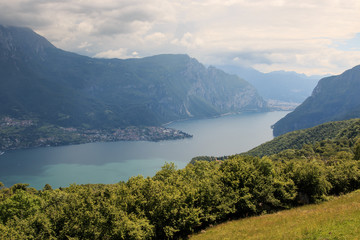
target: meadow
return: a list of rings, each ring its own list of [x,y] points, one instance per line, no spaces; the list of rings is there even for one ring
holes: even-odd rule
[[[204,230],[200,233],[192,236],[190,240],[245,239],[265,239],[269,240],[288,239],[353,239],[360,239],[360,190],[338,197],[334,197],[326,202],[318,204],[313,204],[300,207],[271,214],[231,221]]]

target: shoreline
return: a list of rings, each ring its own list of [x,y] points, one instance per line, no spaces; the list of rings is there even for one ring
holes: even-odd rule
[[[226,116],[242,114],[247,113],[257,113],[266,112],[283,111],[288,111],[288,110],[270,109],[271,110],[263,111],[256,111],[252,110],[239,112],[229,112],[217,115],[211,117],[207,117],[199,118],[191,117],[183,119],[175,120],[159,125],[165,127],[171,124],[173,123],[186,121],[191,120],[195,120],[212,119]]]
[[[89,130],[84,130],[73,128],[66,128],[51,126],[46,126],[34,127],[30,129],[24,128],[26,129],[18,128],[12,126],[11,128],[15,133],[12,135],[4,134],[0,134],[0,152],[4,152],[0,155],[2,155],[6,152],[10,151],[43,147],[51,147],[82,144],[97,142],[107,142],[130,141],[149,141],[154,142],[172,140],[178,140],[188,138],[192,138],[193,136],[180,130],[158,126],[146,127],[130,127],[118,129],[104,130],[97,129]],[[5,131],[10,129],[0,129]],[[42,130],[46,127],[46,131]]]
[[[170,127],[168,126],[174,123],[192,120],[211,119],[247,113],[260,113],[257,111],[244,111],[240,112],[230,112],[206,118],[189,118],[176,120],[165,123],[159,126],[144,127],[138,127],[134,126],[123,128],[107,130],[103,129],[95,129],[87,130],[68,127],[67,128],[51,125],[38,125],[35,121],[25,120],[19,120],[8,118],[9,123],[1,125],[0,132],[0,152],[4,152],[2,155],[6,152],[15,150],[36,148],[43,147],[51,147],[73,145],[97,142],[137,141],[148,141],[153,142],[184,139],[194,137],[190,134]],[[272,112],[280,110],[261,111],[260,112]]]

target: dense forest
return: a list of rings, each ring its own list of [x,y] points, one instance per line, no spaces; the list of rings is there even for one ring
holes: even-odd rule
[[[0,192],[0,239],[173,239],[186,238],[190,234],[207,226],[231,219],[268,213],[309,203],[314,203],[326,200],[328,196],[343,194],[360,188],[360,120],[355,120],[348,124],[341,123],[345,126],[333,137],[306,144],[297,149],[287,149],[274,154],[261,157],[257,156],[236,155],[222,161],[196,161],[179,170],[172,164],[167,164],[153,177],[135,176],[125,182],[103,185],[72,185],[66,188],[52,189],[50,185],[45,185],[42,190],[37,190],[25,184],[17,184],[7,188],[2,185]]]
[[[261,156],[275,154],[287,149],[298,149],[302,148],[304,144],[313,144],[317,142],[329,139],[333,139],[333,140],[342,138],[345,133],[349,131],[356,133],[358,131],[360,131],[359,124],[360,126],[360,119],[352,119],[348,120],[338,121],[325,123],[311,128],[299,130],[287,133],[277,137],[269,142],[264,143],[243,154],[255,156]]]

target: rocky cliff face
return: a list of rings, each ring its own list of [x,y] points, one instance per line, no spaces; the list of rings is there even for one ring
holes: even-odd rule
[[[312,95],[293,111],[277,122],[274,126],[274,134],[275,136],[283,134],[290,131],[312,127],[328,121],[344,120],[352,118],[360,118],[360,65],[346,71],[342,74],[337,76],[328,77],[321,79],[316,87],[313,91]]]
[[[243,80],[234,75],[229,75],[222,71],[213,67],[209,67],[206,71],[203,78],[198,78],[196,82],[191,87],[187,95],[192,97],[200,96],[222,112],[227,112],[231,111],[235,112],[256,110],[262,110],[266,109],[266,104],[258,94],[255,88]],[[223,79],[226,79],[228,83],[223,85],[221,81],[226,81]]]
[[[33,118],[44,122],[66,127],[105,128],[120,127],[138,125],[142,126],[157,125],[167,122],[192,117],[210,117],[229,112],[252,111],[262,111],[267,110],[266,104],[250,84],[234,75],[230,75],[213,67],[206,68],[196,60],[186,55],[161,55],[139,59],[120,60],[116,59],[95,59],[63,51],[56,48],[44,38],[38,35],[29,29],[21,28],[0,26],[0,52],[2,56],[0,60],[0,76],[2,80],[0,84],[0,116],[7,116],[19,119]]]

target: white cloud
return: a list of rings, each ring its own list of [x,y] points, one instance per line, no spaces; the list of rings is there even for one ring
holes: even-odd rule
[[[110,50],[103,52],[101,52],[95,55],[94,57],[97,58],[114,58],[123,59],[132,58],[136,58],[138,57],[138,53],[135,51],[130,54],[129,56],[128,51],[129,50],[122,48],[120,48],[116,50]]]
[[[153,55],[161,53],[186,53],[206,64],[231,63],[244,64],[255,67],[262,71],[283,70],[293,70],[310,74],[339,73],[360,63],[359,54],[360,43],[351,42],[351,47],[345,49],[344,43],[349,43],[360,31],[360,1],[356,0],[339,1],[335,0],[304,0],[300,1],[284,0],[182,0],[178,1],[162,0],[99,0],[85,1],[63,0],[16,0],[0,2],[0,24],[28,26],[47,38],[58,47],[90,56],[123,58],[128,57]]]
[[[176,38],[171,41],[171,43],[175,45],[182,46],[188,49],[188,48],[192,49],[196,48],[200,48],[204,46],[201,45],[204,43],[201,38],[195,36],[189,32],[187,32],[180,38],[182,39],[178,39]]]
[[[85,41],[85,42],[80,43],[80,46],[79,44],[78,48],[83,49],[84,48],[88,48],[92,46],[92,44]]]
[[[156,33],[153,33],[149,35],[145,36],[145,41],[148,42],[152,42],[154,44],[161,44],[167,41],[168,39],[168,38],[164,33],[158,32],[154,32]]]

